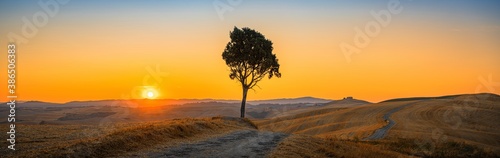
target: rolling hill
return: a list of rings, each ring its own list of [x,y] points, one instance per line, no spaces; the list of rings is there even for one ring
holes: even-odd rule
[[[86,102],[72,102],[66,105],[37,102],[27,102],[27,107],[20,106],[17,110],[19,120],[16,124],[16,129],[22,137],[18,138],[18,147],[24,149],[17,157],[35,157],[42,155],[53,157],[130,157],[189,156],[226,157],[230,155],[278,157],[438,157],[500,157],[500,122],[500,95],[483,93],[446,96],[440,97],[424,97],[393,99],[377,103],[372,103],[352,98],[348,98],[310,103],[302,103],[303,99],[311,101],[311,98],[299,99],[280,104],[284,100],[273,100],[269,102],[250,106],[247,110],[248,119],[213,115],[239,115],[239,103],[207,102],[195,102],[164,106],[110,106],[104,105],[108,101]],[[139,100],[135,103],[148,104],[151,100]],[[7,153],[5,147],[0,153]]]
[[[395,123],[380,141],[385,141],[396,142],[401,139],[414,139],[416,144],[422,145],[437,144],[452,142],[459,142],[477,146],[500,155],[500,123],[495,120],[500,120],[500,96],[493,94],[466,94],[464,95],[457,95],[440,97],[412,98],[399,99],[349,108],[328,108],[310,111],[293,115],[255,121],[260,129],[297,134],[302,134],[325,138],[356,140],[361,140],[368,137],[373,134],[376,130],[388,125],[389,121],[383,118],[384,114],[388,114],[391,110],[398,109],[388,117],[395,122]]]

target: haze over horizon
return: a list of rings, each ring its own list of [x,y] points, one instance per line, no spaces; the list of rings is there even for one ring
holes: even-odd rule
[[[375,19],[369,12],[387,9],[387,1],[281,1],[277,0],[257,1],[243,1],[219,17],[212,1],[119,1],[72,1],[60,6],[58,13],[53,17],[26,43],[18,43],[17,84],[18,100],[35,100],[60,103],[81,100],[126,99],[141,99],[150,91],[157,99],[207,98],[240,100],[242,87],[235,81],[228,79],[229,71],[220,55],[229,39],[229,32],[235,27],[249,27],[260,32],[274,43],[274,52],[279,60],[282,78],[264,79],[254,91],[249,91],[248,100],[258,100],[309,96],[328,99],[339,99],[348,96],[374,102],[395,98],[419,96],[437,96],[486,92],[500,94],[500,92],[489,89],[485,83],[500,83],[500,15],[500,1],[400,1],[403,8],[400,14],[392,14],[390,23],[380,31],[360,53],[352,55],[349,63],[338,45],[344,42],[352,45],[356,27],[364,29],[365,25]],[[7,53],[8,33],[22,34],[23,16],[30,20],[35,13],[43,10],[36,1],[0,1],[0,51]],[[7,76],[0,79],[1,85],[6,87]],[[7,65],[7,60],[0,60],[0,65]],[[0,71],[6,73],[6,66],[1,66]],[[7,90],[3,89],[0,93],[6,97]],[[149,72],[163,72],[155,76]],[[7,98],[1,97],[0,101],[5,102]]]
[[[17,102],[39,102],[52,103],[63,104],[73,102],[84,102],[103,101],[124,100],[159,100],[157,101],[166,100],[204,100],[225,101],[236,101],[237,103],[241,102],[241,99],[229,99],[207,98],[176,98],[178,99],[170,98],[149,99],[147,98],[137,98],[121,99],[111,98],[109,99],[87,100],[74,100],[62,102],[55,102],[40,100],[17,100]],[[367,101],[371,103],[379,103],[384,101],[397,99],[408,98],[415,98],[436,97],[450,96],[461,95],[469,95],[467,94],[447,94],[449,95],[427,96],[411,96],[394,98],[390,98],[384,99],[380,101],[374,102],[369,101],[362,98],[357,98],[352,96],[348,96],[340,98],[322,98],[311,96],[307,96],[288,98],[275,98],[263,99],[247,100],[247,103],[250,102],[268,101],[277,100],[287,100],[306,99],[311,98],[311,99],[336,101],[345,99],[347,97],[352,97],[356,100]],[[479,94],[494,94],[498,95],[500,94],[492,93],[476,93]]]

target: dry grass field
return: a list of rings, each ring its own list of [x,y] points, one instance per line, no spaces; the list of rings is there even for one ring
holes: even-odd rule
[[[256,124],[262,129],[282,132],[320,136],[331,136],[338,137],[342,139],[360,139],[368,136],[375,130],[386,124],[382,118],[383,114],[391,110],[392,109],[411,102],[400,102],[396,103],[392,103],[370,104],[362,106],[349,108],[327,108],[315,110],[294,115],[264,120],[255,120]]]
[[[473,156],[490,157],[500,156],[500,123],[496,120],[500,120],[500,96],[492,94],[477,94],[475,95],[464,95],[436,98],[403,99],[384,102],[357,107],[347,108],[327,108],[284,117],[255,121],[259,129],[313,136],[317,139],[335,144],[339,141],[350,142],[353,147],[357,145],[366,146],[372,146],[387,150],[396,151],[405,155],[439,157],[469,157]],[[369,136],[376,130],[388,124],[381,116],[395,108],[409,104],[391,116],[396,123],[387,133],[383,139],[370,141],[361,141]],[[301,141],[302,138],[289,137],[277,150],[292,151],[298,151],[305,148],[300,145],[315,142],[308,139]],[[322,152],[299,152],[317,154]],[[314,145],[316,150],[323,145]],[[363,155],[352,155],[346,157],[357,157]],[[340,154],[338,149],[334,154]],[[328,143],[316,143],[320,144],[330,144]],[[330,147],[322,147],[328,149]]]
[[[361,157],[396,157],[405,156],[405,154],[400,153],[390,150],[385,149],[379,146],[357,141],[347,140],[328,139],[307,135],[295,134],[282,141],[280,145],[272,152],[270,153],[269,157],[274,157],[278,158],[285,157],[350,157],[354,158]]]
[[[448,98],[427,100],[421,101],[398,112],[393,114],[392,117],[398,123],[392,128],[387,136],[386,140],[393,140],[403,138],[426,138],[421,141],[429,142],[433,142],[438,144],[450,141],[459,142],[476,145],[495,152],[500,155],[500,98],[498,95],[486,94],[479,94],[477,95],[465,95]]]
[[[100,157],[123,156],[150,149],[155,146],[173,146],[182,143],[201,140],[222,135],[235,130],[248,129],[256,128],[246,120],[223,117],[211,117],[213,118],[193,119],[177,119],[166,121],[125,124],[117,124],[104,126],[90,125],[19,125],[17,129],[19,131],[16,146],[17,150],[13,153],[6,148],[1,148],[0,155],[8,157]],[[7,142],[3,140],[1,146],[7,146]],[[1,130],[7,131],[6,128]]]
[[[348,102],[279,110],[283,105],[271,105],[263,109],[274,108],[274,117],[267,119],[243,119],[221,116],[200,118],[218,110],[229,113],[236,111],[235,106],[230,104],[214,105],[216,108],[204,111],[205,107],[194,104],[168,107],[156,106],[142,107],[129,111],[124,107],[46,108],[37,117],[48,121],[40,123],[26,121],[16,125],[16,152],[11,152],[6,148],[0,148],[0,155],[8,157],[145,157],[173,153],[178,150],[185,154],[192,154],[191,146],[209,152],[213,149],[221,150],[229,146],[234,148],[230,150],[235,153],[240,150],[237,146],[225,144],[225,142],[263,148],[273,147],[268,151],[259,150],[260,155],[264,154],[268,157],[500,157],[500,151],[500,106],[500,96],[492,94],[475,94],[428,98],[409,98],[395,99],[373,104]],[[366,139],[384,126],[389,128],[380,139]],[[269,141],[274,144],[253,142],[252,141]],[[7,146],[7,141],[1,141],[0,145]],[[179,117],[183,119],[169,119],[165,117]],[[2,130],[7,131],[8,126],[1,126]],[[394,122],[393,126],[388,127],[390,121]],[[162,116],[166,113],[173,114],[170,116]],[[382,118],[389,113],[388,119]],[[225,154],[218,152],[211,152],[215,154]]]

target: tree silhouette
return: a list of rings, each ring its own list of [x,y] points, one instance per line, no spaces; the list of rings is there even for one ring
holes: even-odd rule
[[[223,58],[230,69],[229,77],[233,80],[235,79],[241,83],[243,91],[243,96],[241,106],[241,118],[244,118],[245,114],[245,107],[247,94],[248,90],[253,88],[260,81],[266,76],[271,79],[274,76],[281,77],[281,73],[279,71],[279,64],[275,54],[272,53],[273,49],[272,44],[273,44],[270,40],[265,38],[262,34],[252,29],[246,27],[241,29],[234,27],[234,30],[230,34],[231,41],[226,46],[222,55]]]

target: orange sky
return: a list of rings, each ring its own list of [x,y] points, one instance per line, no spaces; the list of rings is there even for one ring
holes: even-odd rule
[[[478,6],[457,6],[457,10],[438,10],[425,11],[422,7],[429,4],[402,3],[405,8],[399,15],[393,15],[390,25],[382,28],[380,34],[372,38],[371,43],[358,54],[351,56],[352,61],[348,62],[338,45],[343,42],[352,44],[356,27],[363,28],[367,22],[373,21],[370,10],[385,9],[386,1],[367,5],[347,4],[343,2],[311,5],[290,4],[285,6],[275,1],[267,2],[245,2],[226,13],[223,20],[219,18],[211,3],[167,4],[122,5],[90,3],[72,2],[60,8],[60,12],[54,17],[26,44],[18,44],[17,92],[20,100],[37,100],[53,102],[65,102],[75,100],[89,100],[142,98],[143,88],[153,86],[161,98],[196,98],[241,99],[241,86],[228,78],[229,71],[220,55],[229,39],[229,32],[234,26],[254,28],[274,42],[274,52],[279,60],[282,78],[265,79],[248,96],[248,100],[310,96],[333,99],[338,99],[348,96],[375,102],[391,98],[415,96],[434,96],[464,93],[475,93],[477,87],[482,85],[478,77],[486,78],[491,74],[494,81],[500,81],[500,19],[485,12],[477,12],[477,8],[487,10]],[[7,52],[7,32],[20,33],[23,15],[29,17],[41,9],[35,4],[24,4],[28,9],[14,13],[2,14],[1,51]],[[155,70],[157,66],[167,75],[160,77],[161,84],[152,78],[145,84],[144,79],[150,76],[146,67]],[[6,88],[7,77],[0,77],[0,85]],[[451,19],[449,15],[470,15]],[[353,9],[340,10],[339,4]],[[477,92],[490,92],[487,88],[482,88]],[[6,60],[0,60],[0,65],[7,65]],[[6,66],[2,66],[0,72],[6,72]],[[7,96],[5,88],[0,94]],[[0,101],[7,101],[6,97],[1,97]]]

